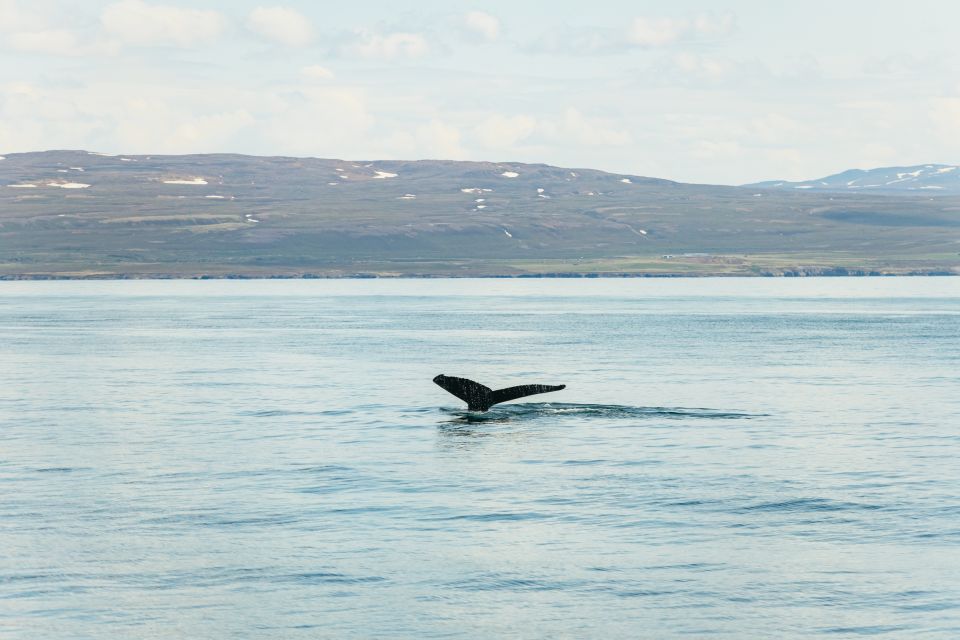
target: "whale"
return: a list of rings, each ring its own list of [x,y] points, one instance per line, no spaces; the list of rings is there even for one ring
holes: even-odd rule
[[[489,410],[491,406],[523,397],[562,390],[567,385],[552,385],[532,384],[516,386],[495,390],[468,379],[441,374],[433,378],[433,382],[448,392],[467,403],[469,411],[475,411],[484,412]]]

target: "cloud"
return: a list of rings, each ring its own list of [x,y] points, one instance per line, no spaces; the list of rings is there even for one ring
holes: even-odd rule
[[[355,31],[354,41],[343,48],[344,53],[372,59],[414,58],[424,56],[429,50],[429,46],[425,38],[420,34],[404,32],[396,32],[384,35],[364,30]]]
[[[328,157],[339,154],[351,155],[348,149],[355,149],[366,140],[375,120],[368,110],[366,98],[361,92],[350,88],[313,86],[268,96],[268,107],[257,126],[262,138],[262,146],[283,153]]]
[[[678,40],[683,35],[687,28],[687,21],[665,18],[656,19],[644,17],[639,17],[634,19],[627,33],[627,38],[629,42],[641,47],[659,47],[671,44]]]
[[[44,25],[45,23],[40,16],[21,7],[16,0],[0,0],[0,33],[5,32],[14,32],[26,30],[35,30],[39,27]]]
[[[933,100],[931,114],[933,121],[937,129],[944,138],[955,143],[960,141],[960,97],[946,97]]]
[[[709,57],[689,52],[682,52],[674,55],[664,67],[673,76],[681,74],[703,80],[716,81],[722,79],[735,70],[736,65],[731,61],[713,57]]]
[[[249,130],[256,122],[255,117],[246,109],[227,109],[210,113],[195,113],[176,102],[166,103],[158,96],[151,100],[136,100],[125,103],[122,113],[118,113],[113,135],[119,148],[137,150],[153,150],[164,153],[179,153],[202,152],[213,148],[222,149],[228,146],[240,135],[249,135]]]
[[[628,30],[627,35],[629,42],[640,47],[651,48],[667,46],[682,40],[687,40],[725,37],[733,31],[735,26],[735,21],[733,15],[714,16],[710,14],[701,14],[691,19],[683,19],[638,17],[633,20]]]
[[[654,48],[672,45],[682,40],[689,40],[724,37],[733,31],[735,24],[733,16],[728,14],[719,17],[708,14],[701,14],[692,19],[684,19],[637,17],[632,22],[627,32],[627,42],[642,48]]]
[[[470,11],[464,18],[464,25],[468,32],[475,36],[485,41],[492,42],[499,38],[501,26],[498,18],[490,14],[480,11]]]
[[[735,17],[731,14],[716,16],[712,14],[701,14],[690,18],[636,17],[624,28],[598,27],[573,27],[546,34],[530,48],[533,52],[548,53],[561,53],[575,55],[593,55],[623,53],[638,49],[657,49],[680,45],[684,43],[722,39],[732,34],[736,26]]]
[[[427,157],[447,159],[460,159],[466,156],[461,146],[461,134],[458,128],[435,119],[430,122],[417,128],[417,143]]]
[[[534,133],[537,127],[537,119],[522,115],[509,117],[497,114],[485,119],[475,127],[474,133],[484,147],[494,149],[508,148],[514,146]]]
[[[949,76],[952,71],[953,58],[938,51],[930,51],[926,52],[900,52],[888,55],[867,57],[862,64],[862,72],[869,76],[885,76],[891,79],[907,79],[919,77],[933,73]]]
[[[860,150],[860,156],[863,166],[871,168],[876,167],[890,166],[902,161],[902,154],[892,145],[881,143],[866,143]]]
[[[533,148],[542,149],[547,145],[576,143],[585,146],[601,146],[621,147],[633,141],[630,132],[608,119],[586,115],[577,108],[570,107],[558,113],[538,118],[528,115],[509,116],[501,114],[489,115],[474,126],[472,131],[473,137],[483,148],[513,153],[522,143],[528,150]]]
[[[302,47],[313,41],[314,35],[313,27],[308,18],[296,10],[284,7],[276,6],[272,7],[258,7],[251,12],[247,20],[247,27],[256,34],[266,39],[271,40],[290,47]]]
[[[310,80],[326,80],[334,78],[334,73],[327,68],[321,65],[310,65],[302,68],[301,73],[304,78]]]
[[[388,130],[393,129],[378,140],[379,147],[372,152],[373,156],[384,158],[404,158],[463,159],[469,156],[462,146],[462,135],[459,128],[437,118],[433,118],[425,123],[413,128],[399,126],[395,123],[388,124]]]
[[[54,26],[48,16],[33,9],[27,9],[13,0],[0,0],[0,34],[7,33],[2,43],[9,49],[24,53],[63,56],[75,56],[96,53],[115,53],[116,47],[104,42],[89,43],[84,41],[78,33],[70,29]]]
[[[773,145],[797,140],[799,136],[807,134],[806,128],[798,120],[779,113],[769,113],[763,116],[754,118],[749,125],[748,135],[750,139],[766,144]]]
[[[709,13],[701,13],[694,18],[690,26],[689,31],[700,37],[725,37],[731,35],[736,29],[736,18],[734,14],[728,13],[717,16]]]
[[[754,151],[764,149],[791,148],[817,138],[802,121],[781,112],[753,113],[745,112],[734,117],[710,113],[691,113],[671,115],[666,121],[671,137],[679,142],[691,145],[693,155],[700,158],[715,158],[725,154],[731,157],[747,147]]]
[[[625,43],[625,38],[622,30],[602,27],[566,27],[566,28],[550,31],[540,36],[538,40],[525,49],[532,53],[571,55],[598,55],[622,52],[629,48]]]
[[[188,9],[167,5],[149,4],[141,0],[122,0],[107,7],[101,15],[101,23],[105,33],[125,44],[137,46],[167,46],[190,47],[214,40],[220,36],[227,24],[223,14],[210,10]]]
[[[65,96],[51,95],[35,85],[28,83],[0,84],[0,148],[21,151],[33,151],[38,149],[38,143],[55,140],[65,148],[70,147],[83,148],[83,142],[96,127],[96,120],[91,118],[76,118],[76,109],[71,109]]]
[[[742,146],[737,141],[731,140],[715,140],[706,139],[695,142],[690,152],[690,156],[703,160],[720,160],[729,161],[741,156],[743,152]]]
[[[222,87],[215,97],[199,99],[196,89],[159,84],[145,84],[126,82],[91,83],[50,87],[25,83],[0,86],[0,147],[31,151],[47,148],[108,149],[133,153],[190,153],[233,148],[253,135],[254,114],[249,111],[249,105],[256,103],[246,93]],[[5,123],[15,123],[15,127],[4,128]]]
[[[574,140],[585,146],[622,146],[631,143],[631,136],[628,131],[614,126],[612,122],[606,119],[587,116],[575,108],[567,108],[559,118],[545,124],[541,129],[553,137]]]
[[[36,31],[22,31],[11,34],[7,39],[7,43],[10,48],[21,52],[72,56],[81,53],[77,36],[71,31],[63,29],[45,29]]]
[[[122,153],[206,153],[227,151],[316,156],[361,156],[363,150],[380,144],[380,132],[371,131],[376,121],[369,112],[364,94],[352,88],[317,86],[268,90],[243,89],[227,84],[167,84],[144,81],[97,82],[48,87],[33,83],[0,84],[0,148],[13,151],[33,151],[44,148],[94,149]],[[440,129],[433,138],[442,141],[444,132]]]

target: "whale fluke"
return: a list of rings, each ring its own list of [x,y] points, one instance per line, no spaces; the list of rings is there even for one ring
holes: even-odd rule
[[[536,384],[515,386],[497,390],[492,390],[488,387],[468,379],[448,376],[442,374],[434,377],[433,382],[453,395],[466,402],[470,411],[486,411],[493,405],[528,396],[562,390],[566,385],[540,385]]]

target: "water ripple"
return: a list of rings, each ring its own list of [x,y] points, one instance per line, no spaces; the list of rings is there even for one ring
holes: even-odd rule
[[[462,638],[740,638],[878,637],[946,639],[960,638],[960,465],[958,373],[960,298],[954,281],[876,279],[783,281],[412,282],[0,283],[0,637],[7,638]],[[565,392],[473,413],[429,381],[442,369],[489,381],[561,380]]]
[[[521,403],[495,406],[485,413],[472,412],[460,410],[446,410],[447,415],[453,416],[453,421],[464,422],[506,422],[526,420],[553,419],[606,419],[613,420],[636,419],[660,419],[683,420],[695,419],[714,420],[726,420],[758,418],[767,415],[700,408],[664,407],[638,407],[619,405],[553,403]]]

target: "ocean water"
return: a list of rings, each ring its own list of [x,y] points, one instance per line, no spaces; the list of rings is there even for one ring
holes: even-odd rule
[[[812,638],[960,638],[960,278],[837,279],[77,282],[0,282],[0,634],[1,638]],[[524,383],[567,384],[567,389],[473,414],[430,381],[438,373],[470,377],[495,388]]]

